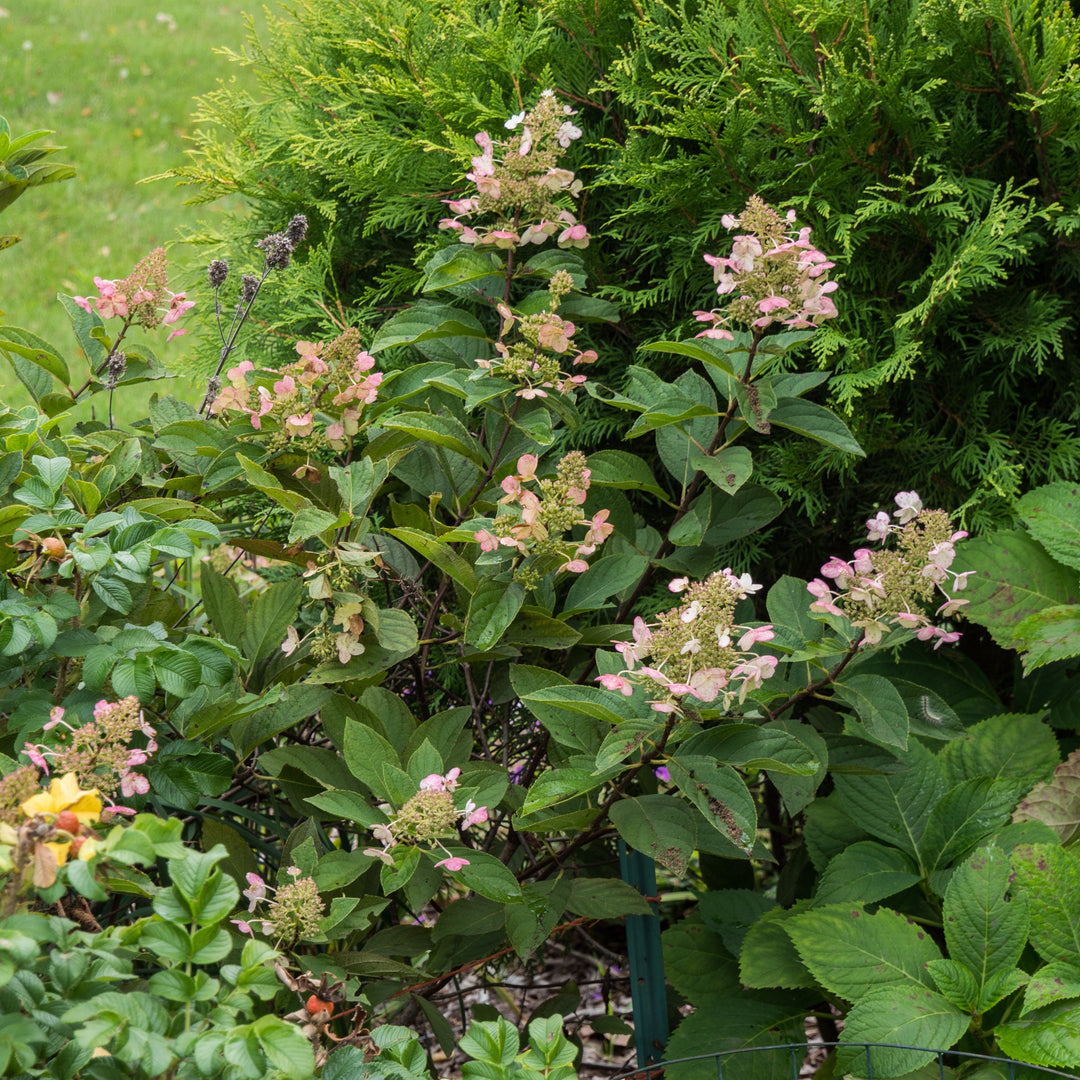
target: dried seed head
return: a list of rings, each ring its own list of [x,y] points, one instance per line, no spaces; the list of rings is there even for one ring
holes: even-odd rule
[[[114,351],[108,356],[104,384],[107,389],[114,390],[126,370],[126,356],[124,352]]]
[[[276,270],[283,270],[288,267],[295,246],[284,233],[272,233],[257,242],[256,246],[264,252],[267,267]]]
[[[286,239],[292,244],[294,248],[302,242],[306,237],[308,229],[308,222],[305,214],[297,214],[290,221],[285,232]]]
[[[229,271],[228,263],[224,260],[216,259],[211,261],[208,267],[208,274],[209,284],[215,289],[220,288],[226,281]]]

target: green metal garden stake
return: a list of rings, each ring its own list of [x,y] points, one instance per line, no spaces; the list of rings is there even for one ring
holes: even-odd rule
[[[652,903],[653,916],[632,915],[626,917],[626,932],[629,961],[634,1024],[638,1066],[643,1067],[662,1060],[669,1034],[666,993],[661,943],[658,904]],[[618,845],[621,878],[647,897],[657,896],[657,889],[654,860],[637,851],[630,850],[620,838]]]

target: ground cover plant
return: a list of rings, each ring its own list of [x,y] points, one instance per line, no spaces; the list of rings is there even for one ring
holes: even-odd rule
[[[2,739],[0,987],[10,1076],[426,1076],[432,1066],[419,1034],[464,1059],[463,1076],[572,1075],[576,1054],[562,1021],[576,1005],[568,988],[529,1017],[526,1046],[508,1018],[462,1002],[463,1035],[431,998],[513,959],[527,963],[572,926],[654,915],[645,897],[618,877],[617,842],[644,853],[697,901],[664,935],[671,1000],[699,1007],[672,1035],[671,1054],[774,1043],[844,1017],[842,1044],[828,1066],[860,1075],[860,1040],[1011,1054],[1022,1061],[1076,1068],[1080,1054],[1080,909],[1075,902],[1077,509],[1073,483],[1038,485],[1016,504],[1016,527],[975,538],[910,485],[878,494],[808,578],[730,565],[731,547],[790,517],[768,481],[771,446],[782,438],[858,461],[864,448],[826,400],[813,346],[850,303],[828,245],[797,214],[752,194],[723,209],[720,240],[703,253],[701,292],[621,370],[604,353],[628,315],[594,290],[582,104],[556,84],[522,97],[471,138],[462,177],[431,195],[440,202],[406,301],[356,324],[323,293],[333,329],[274,350],[249,345],[285,331],[277,300],[308,281],[301,262],[318,239],[303,209],[284,215],[242,258],[214,259],[198,292],[176,288],[162,250],[60,302],[91,376],[76,376],[75,353],[11,324],[0,329],[0,348],[34,404],[0,413]],[[198,320],[218,340],[205,385],[191,403],[159,390],[155,343]],[[913,1050],[874,1055],[875,1076],[916,1074],[931,1059]],[[148,390],[146,415],[121,424],[110,403],[126,387]],[[964,650],[966,614],[995,641],[985,670]],[[1011,686],[993,666],[1014,652],[1026,677]],[[587,430],[598,417],[618,436],[598,449]],[[748,1057],[733,1069],[755,1079],[774,1067]],[[98,419],[72,421],[88,399]]]

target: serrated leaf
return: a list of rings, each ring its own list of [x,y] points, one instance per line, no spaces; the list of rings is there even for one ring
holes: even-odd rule
[[[932,871],[944,869],[966,854],[985,837],[1006,823],[1025,785],[1023,781],[1010,778],[997,780],[985,777],[979,777],[962,783],[945,794],[929,813],[919,847],[923,865]]]
[[[815,904],[822,905],[849,902],[873,903],[887,898],[919,882],[922,878],[913,860],[899,849],[886,846],[875,841],[860,841],[851,845],[831,859],[819,881],[815,895]]]
[[[402,765],[397,750],[383,737],[361,721],[346,720],[343,751],[345,761],[353,775],[369,788],[381,799],[390,799],[390,794],[383,779],[383,767],[388,764],[398,768]]]
[[[1080,603],[1080,578],[1075,570],[1058,563],[1025,531],[1014,530],[998,532],[968,540],[958,547],[957,557],[952,568],[956,572],[977,571],[968,581],[965,594],[971,603],[964,609],[965,617],[988,628],[996,641],[1005,648],[1019,647],[1015,629],[1027,617],[1048,608]]]
[[[1080,1005],[1070,1001],[1037,1010],[1022,1019],[997,1025],[993,1031],[1001,1051],[1018,1060],[1061,1068],[1075,1068],[1080,1066]]]
[[[684,356],[716,368],[732,378],[738,377],[728,357],[720,345],[706,344],[701,340],[689,341],[656,341],[641,346],[642,351],[660,352]]]
[[[723,449],[711,456],[692,448],[689,455],[690,468],[703,472],[715,487],[726,494],[734,495],[749,479],[753,471],[753,460],[750,451],[740,445]]]
[[[499,859],[485,852],[470,849],[449,847],[450,854],[468,858],[469,864],[453,874],[454,880],[460,880],[466,887],[499,904],[511,904],[519,902],[522,898],[521,889],[513,874]]]
[[[348,524],[353,520],[348,510],[336,515],[314,507],[306,507],[300,509],[295,515],[290,527],[287,540],[292,545],[328,531]]]
[[[796,945],[800,958],[818,982],[828,990],[855,1003],[877,989],[923,991],[934,985],[925,965],[931,960],[942,958],[940,950],[926,931],[896,912],[883,908],[870,915],[858,904],[842,904],[818,908],[792,918],[784,924]]]
[[[762,989],[775,988],[794,989],[814,986],[814,979],[800,959],[790,936],[783,925],[798,912],[777,907],[764,913],[746,932],[739,955],[741,980],[747,987]]]
[[[545,808],[564,802],[588,791],[604,782],[604,778],[593,774],[584,769],[558,768],[541,774],[529,789],[521,809],[520,813],[527,816]]]
[[[510,667],[510,680],[515,692],[529,710],[557,742],[572,748],[595,754],[607,731],[600,721],[574,714],[559,704],[547,704],[538,699],[530,700],[533,692],[553,686],[566,686],[573,685],[570,680],[548,669],[517,664]]]
[[[717,1080],[717,1060],[722,1064],[724,1080],[792,1080],[791,1051],[771,1052],[763,1048],[797,1042],[804,1037],[805,1007],[801,996],[791,996],[781,1001],[758,1000],[740,990],[728,996],[718,992],[709,992],[694,999],[697,1010],[682,1021],[668,1042],[664,1055],[667,1060],[697,1055],[705,1055],[702,1059],[670,1066],[664,1073],[673,1080]],[[718,1059],[713,1057],[718,1051],[726,1055]]]
[[[775,628],[788,628],[794,632],[793,639],[799,644],[816,640],[824,631],[824,624],[812,618],[809,611],[807,584],[805,580],[784,575],[769,590],[766,597],[768,618]]]
[[[157,684],[151,661],[147,655],[139,654],[133,659],[123,658],[118,660],[110,676],[113,688],[118,697],[137,696],[142,704],[147,704],[153,700]]]
[[[70,384],[70,376],[66,364],[54,347],[34,333],[18,327],[10,326],[0,326],[0,351],[8,352],[29,361],[58,379],[66,386]]]
[[[675,925],[663,931],[661,937],[666,979],[677,991],[694,1002],[712,993],[721,994],[725,992],[733,999],[738,999],[742,991],[736,959],[724,945],[720,934],[704,925],[699,913],[695,912]]]
[[[286,1022],[273,1015],[265,1015],[256,1020],[251,1026],[269,1063],[288,1080],[307,1080],[314,1071],[315,1061],[311,1042],[297,1025]]]
[[[846,1016],[842,1040],[843,1044],[868,1042],[898,1044],[890,1047],[875,1047],[869,1052],[872,1076],[886,1078],[901,1076],[937,1059],[934,1051],[911,1050],[905,1047],[931,1047],[937,1050],[948,1050],[964,1035],[970,1023],[970,1016],[927,987],[878,990],[856,1004]],[[837,1069],[861,1076],[866,1066],[866,1052],[863,1046],[842,1046],[837,1052]]]
[[[1058,742],[1050,728],[1036,715],[1004,714],[987,718],[969,727],[957,738],[947,743],[938,756],[951,786],[976,777],[1007,777],[1046,780],[1060,761]]]
[[[930,752],[919,743],[912,741],[902,759],[907,766],[906,771],[883,775],[835,774],[835,781],[841,804],[850,819],[858,824],[861,830],[898,847],[914,858],[919,859],[921,839],[931,810],[945,794],[946,788],[940,765]]]
[[[427,293],[489,278],[496,278],[501,282],[501,271],[497,260],[489,253],[479,251],[469,245],[458,245],[440,253],[425,266],[425,279],[422,291]]]
[[[1029,981],[1030,976],[1018,968],[998,970],[992,974],[983,988],[980,1004],[984,1012],[989,1009]]]
[[[646,557],[635,555],[604,556],[593,562],[585,573],[578,576],[569,589],[564,604],[564,611],[589,610],[603,606],[608,599],[635,584],[640,578],[648,563]]]
[[[970,1006],[981,1012],[988,1008],[986,989],[995,974],[1015,968],[1028,938],[1029,919],[1027,897],[1020,891],[1009,900],[1005,899],[1010,887],[1012,871],[1009,859],[998,847],[990,846],[978,851],[953,873],[945,895],[943,911],[945,938],[950,957],[972,973],[977,992]]]
[[[214,628],[229,644],[239,647],[242,640],[245,622],[245,610],[235,586],[231,580],[212,569],[208,563],[202,563],[200,569],[200,585],[202,598],[208,616]]]
[[[1072,962],[1080,955],[1080,905],[1076,902],[1080,893],[1080,859],[1072,852],[1048,844],[1018,846],[1012,853],[1012,865],[1016,876],[1014,890],[1028,894],[1030,917],[1030,943],[1044,960]]]
[[[1045,965],[1032,975],[1025,991],[1024,1000],[1021,1016],[1046,1006],[1080,998],[1080,967],[1072,963],[1056,961]]]
[[[532,691],[523,698],[527,706],[556,706],[562,709],[589,717],[607,724],[617,725],[626,720],[637,718],[635,708],[630,700],[621,695],[595,687],[566,683],[559,683]]]
[[[625,719],[606,736],[597,753],[595,765],[596,772],[604,772],[631,757],[638,758],[643,744],[656,741],[652,736],[658,736],[664,729],[663,722],[658,723],[656,718]]]
[[[869,674],[854,674],[844,677],[835,683],[834,691],[837,698],[854,708],[867,738],[883,746],[903,749],[907,746],[908,730],[908,711],[898,691],[889,681],[881,676]]]
[[[113,610],[126,614],[131,610],[132,600],[131,594],[127,586],[119,578],[100,574],[91,579],[91,587],[105,605]]]
[[[706,544],[719,546],[752,534],[777,517],[783,510],[783,503],[773,492],[757,484],[747,483],[732,496],[716,491],[710,526],[705,538]]]
[[[936,984],[938,990],[950,1003],[961,1009],[971,1012],[978,1011],[977,1006],[979,999],[979,987],[973,974],[964,964],[951,959],[931,960],[927,967]]]
[[[1042,486],[1023,495],[1015,509],[1032,534],[1055,559],[1080,571],[1080,487],[1072,483],[1058,482]]]
[[[1014,628],[1015,647],[1021,651],[1021,659],[1025,674],[1051,663],[1080,655],[1080,605],[1072,604],[1046,608],[1022,619]]]
[[[507,629],[504,639],[506,644],[520,644],[536,648],[558,650],[570,648],[582,639],[582,633],[563,620],[547,616],[541,609],[524,606]]]
[[[201,682],[202,667],[197,659],[190,654],[176,648],[161,648],[153,651],[149,655],[159,685],[168,693],[181,697],[189,696]]]
[[[713,889],[701,895],[698,904],[698,912],[708,927],[720,934],[726,949],[736,956],[740,953],[748,930],[767,912],[776,906],[774,900],[757,891],[749,889]]]
[[[426,340],[463,337],[473,339],[486,339],[487,334],[476,319],[469,312],[447,305],[422,302],[410,307],[396,315],[381,326],[373,339],[368,351],[373,355],[397,345],[414,343]]]
[[[697,408],[701,415],[688,415],[676,425],[662,427],[656,434],[657,451],[664,466],[683,489],[689,485],[698,467],[691,463],[691,458],[711,446],[718,430],[716,395],[711,385],[694,371],[686,371],[672,384],[663,383],[654,375],[635,368],[632,384],[635,394],[649,410],[667,410],[669,414],[680,414]],[[649,412],[638,423],[652,423]]]

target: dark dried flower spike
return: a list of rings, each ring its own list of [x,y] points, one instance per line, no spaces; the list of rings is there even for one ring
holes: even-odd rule
[[[243,274],[241,280],[240,299],[243,304],[251,303],[257,293],[259,285],[259,280],[256,275],[248,274]]]
[[[256,242],[256,246],[264,252],[267,267],[276,270],[283,270],[288,267],[294,246],[284,233],[273,233]]]
[[[113,351],[107,359],[106,376],[104,384],[108,389],[114,389],[124,374],[126,369],[126,356],[124,352]]]
[[[211,261],[208,267],[208,274],[209,284],[215,289],[220,288],[225,282],[229,272],[229,268],[226,261],[220,259],[216,259]]]
[[[210,378],[207,385],[207,388],[202,407],[204,409],[210,407],[221,391],[221,379],[216,375]]]
[[[308,229],[307,217],[303,214],[297,214],[290,221],[285,232],[285,236],[295,249],[306,237]]]

